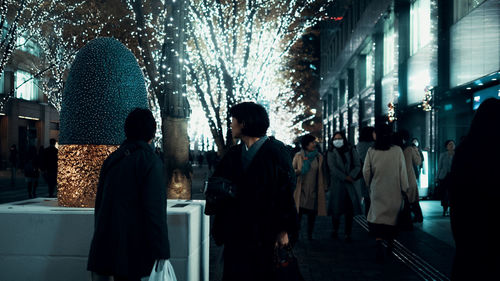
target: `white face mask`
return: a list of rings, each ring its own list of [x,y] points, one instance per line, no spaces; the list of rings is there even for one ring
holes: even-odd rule
[[[333,145],[337,148],[341,148],[343,146],[344,142],[342,139],[336,139],[338,140],[333,140]]]
[[[420,144],[416,141],[412,143],[414,144],[414,145],[418,147],[419,145]]]

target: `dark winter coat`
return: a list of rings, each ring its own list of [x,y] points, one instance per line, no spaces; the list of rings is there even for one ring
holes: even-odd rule
[[[215,214],[212,234],[217,244],[224,244],[224,281],[235,280],[272,280],[274,245],[278,234],[283,231],[287,231],[291,237],[297,235],[298,229],[297,211],[293,197],[293,191],[295,184],[295,177],[288,151],[282,143],[271,137],[263,143],[246,170],[243,170],[242,161],[242,144],[231,148],[222,159],[212,176],[225,178],[233,182],[237,189],[236,198]]]
[[[88,261],[88,270],[104,275],[117,275],[131,278],[137,278],[150,275],[155,259],[169,259],[170,253],[166,217],[166,187],[161,160],[155,155],[153,149],[144,141],[133,142],[125,141],[118,150],[113,153],[105,160],[100,173],[95,206],[95,228]]]
[[[500,193],[498,178],[500,151],[494,142],[498,139],[489,140],[481,140],[490,144],[485,145],[480,143],[478,144],[466,141],[457,147],[449,176],[450,190],[450,213],[451,225],[456,247],[456,253],[451,280],[492,280],[497,278],[500,264],[500,229],[497,224]]]
[[[58,149],[52,146],[50,146],[44,150],[44,163],[43,167],[45,171],[46,180],[49,185],[55,185],[57,180],[58,158]]]

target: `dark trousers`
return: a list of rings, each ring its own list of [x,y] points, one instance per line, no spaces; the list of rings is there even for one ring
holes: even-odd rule
[[[36,198],[36,191],[38,184],[38,180],[28,180],[28,181],[27,185],[29,198]]]
[[[47,183],[48,187],[49,198],[50,197],[54,197],[56,189],[57,183],[57,171],[51,171],[49,172],[48,172],[45,179]]]
[[[311,239],[314,228],[317,213],[315,210],[311,210],[302,208],[299,208],[299,225],[301,225],[303,215],[307,215],[308,219],[308,226],[307,230],[308,236]]]
[[[345,234],[349,236],[351,235],[354,215],[354,211],[353,207],[352,202],[348,194],[346,192],[345,203],[345,209],[344,213],[345,219]],[[333,229],[334,233],[338,233],[339,228],[340,224],[340,217],[338,217],[332,216],[332,221]]]

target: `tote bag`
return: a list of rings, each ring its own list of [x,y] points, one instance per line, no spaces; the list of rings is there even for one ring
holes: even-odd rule
[[[152,271],[149,277],[143,278],[142,281],[177,281],[173,268],[169,260],[166,260],[161,268],[158,264],[158,259],[154,264]]]

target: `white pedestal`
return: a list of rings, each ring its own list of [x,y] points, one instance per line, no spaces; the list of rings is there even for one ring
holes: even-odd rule
[[[0,205],[0,224],[2,229],[0,233],[0,280],[5,281],[31,280],[64,281],[70,280],[79,281],[90,281],[90,274],[86,269],[88,253],[93,233],[94,217],[94,208],[72,208],[58,207],[55,199],[38,198],[29,200]],[[192,201],[168,200],[167,207],[167,219],[171,252],[171,261],[179,281],[187,280],[192,281],[202,280],[208,281],[209,218],[203,214],[204,201]]]

